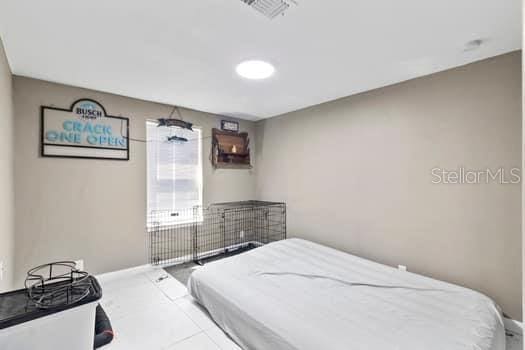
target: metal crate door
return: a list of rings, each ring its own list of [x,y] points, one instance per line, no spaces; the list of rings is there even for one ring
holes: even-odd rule
[[[254,227],[254,220],[257,208],[245,207],[241,207],[237,208],[229,208],[224,210],[224,248],[233,248],[244,245],[253,241],[255,236]]]

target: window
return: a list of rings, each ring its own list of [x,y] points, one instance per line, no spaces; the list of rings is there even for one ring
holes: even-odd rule
[[[159,224],[163,225],[182,224],[195,220],[195,214],[200,218],[200,207],[202,203],[202,163],[201,140],[201,130],[196,128],[192,131],[178,128],[158,127],[156,122],[147,122],[147,197],[148,225]],[[185,137],[189,142],[167,141],[169,136]],[[199,206],[198,212],[193,211],[195,206]]]

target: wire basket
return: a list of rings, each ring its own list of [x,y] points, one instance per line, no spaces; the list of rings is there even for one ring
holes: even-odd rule
[[[87,272],[78,270],[74,261],[60,261],[46,264],[36,267],[28,271],[24,284],[30,299],[37,308],[47,309],[65,305],[70,305],[78,302],[90,295],[91,283]]]

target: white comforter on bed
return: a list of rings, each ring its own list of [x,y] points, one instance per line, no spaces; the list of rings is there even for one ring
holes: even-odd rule
[[[505,350],[505,336],[502,318],[494,302],[478,292],[379,264],[304,240],[289,239],[264,246],[240,255],[210,263],[193,273],[188,283],[189,291],[210,313],[217,324],[245,349],[278,350],[337,350]]]

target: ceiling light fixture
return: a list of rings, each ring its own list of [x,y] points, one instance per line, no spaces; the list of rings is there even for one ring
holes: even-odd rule
[[[267,62],[259,60],[250,60],[242,62],[236,67],[236,71],[238,75],[247,79],[258,80],[266,79],[270,77],[274,74],[275,70],[274,66]]]

